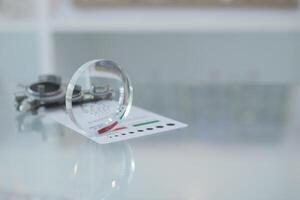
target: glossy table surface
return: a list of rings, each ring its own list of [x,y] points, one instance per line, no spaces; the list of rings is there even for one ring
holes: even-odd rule
[[[14,83],[2,82],[0,89],[2,96],[0,107],[1,130],[0,135],[0,199],[131,199],[144,199],[225,200],[273,200],[280,199],[293,200],[300,199],[300,87],[288,84],[205,84],[196,86],[170,85],[139,85],[135,87],[134,104],[189,124],[188,128],[178,130],[152,136],[143,137],[113,144],[99,145],[45,117],[28,115],[21,115],[14,110],[13,94],[15,90]]]

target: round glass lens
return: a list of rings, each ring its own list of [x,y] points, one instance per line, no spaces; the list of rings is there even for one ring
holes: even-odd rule
[[[117,125],[119,121],[127,116],[130,110],[132,102],[132,95],[133,91],[128,77],[120,67],[115,62],[108,60],[93,60],[82,65],[73,75],[68,85],[66,95],[66,110],[71,120],[81,129],[90,135],[98,135],[111,130]]]

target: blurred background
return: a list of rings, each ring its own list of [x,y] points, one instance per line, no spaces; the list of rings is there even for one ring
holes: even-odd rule
[[[91,59],[98,58],[113,59],[122,65],[128,72],[135,84],[152,82],[165,83],[198,84],[202,82],[236,81],[249,82],[297,82],[300,77],[299,59],[300,43],[300,11],[297,0],[59,0],[0,0],[0,45],[1,72],[6,74],[5,78],[9,80],[16,77],[20,81],[35,77],[38,73],[62,73],[68,78],[83,63]]]
[[[0,71],[2,75],[0,81],[2,89],[8,91],[15,90],[16,83],[27,83],[37,79],[37,75],[43,73],[57,73],[67,81],[80,65],[92,59],[100,58],[111,59],[119,63],[129,74],[135,89],[134,104],[156,111],[162,111],[168,106],[168,115],[172,112],[174,116],[185,121],[186,117],[199,123],[199,112],[194,110],[192,105],[199,103],[209,110],[216,107],[211,98],[215,99],[215,95],[224,95],[229,98],[228,102],[223,102],[221,111],[226,108],[231,99],[236,99],[235,92],[241,97],[236,101],[244,103],[242,91],[247,94],[249,89],[242,88],[246,85],[279,85],[285,91],[284,85],[298,83],[300,79],[300,11],[298,0],[22,0],[0,0]],[[261,107],[273,105],[263,100],[268,97],[274,101],[280,101],[282,106],[289,104],[291,95],[288,90],[281,100],[268,95],[264,90],[259,90]],[[221,94],[226,88],[214,87],[210,85],[222,86],[224,83],[237,85],[242,87],[230,89]],[[275,95],[280,95],[276,89],[272,92],[267,86],[265,90]],[[177,112],[182,106],[186,110]],[[206,113],[203,118],[208,119]],[[239,105],[234,103],[233,108]]]

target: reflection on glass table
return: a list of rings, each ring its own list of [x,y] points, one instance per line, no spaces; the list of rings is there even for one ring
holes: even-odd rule
[[[98,145],[45,117],[35,116],[19,116],[13,107],[12,100],[8,96],[11,91],[0,91],[8,95],[3,97],[0,116],[2,130],[0,134],[0,198],[5,199],[87,199],[92,200],[97,199],[161,199],[252,200],[300,199],[300,160],[299,156],[300,132],[300,89],[299,85],[280,84],[204,84],[196,86],[174,85],[162,85],[153,83],[145,85],[141,84],[135,86],[136,90],[134,104],[189,124],[188,128],[113,144]]]
[[[270,85],[248,84],[227,84],[222,85],[216,84],[204,84],[200,86],[183,86],[167,87],[157,90],[158,87],[149,87],[149,93],[138,93],[143,90],[138,88],[136,96],[140,101],[137,103],[141,105],[144,103],[151,109],[158,112],[167,110],[171,116],[191,124],[190,129],[199,133],[199,137],[204,140],[209,140],[222,143],[229,142],[252,142],[256,143],[267,142],[271,142],[281,139],[290,110],[291,99],[295,97],[292,92],[297,90],[288,85]],[[163,93],[150,96],[158,91]]]
[[[1,179],[6,181],[2,183],[4,187],[0,187],[0,198],[3,199],[110,199],[114,197],[115,193],[125,189],[130,182],[134,173],[135,167],[135,163],[130,146],[126,143],[113,144],[109,146],[99,145],[89,141],[75,143],[75,144],[65,144],[65,150],[51,146],[51,138],[47,137],[50,133],[46,130],[42,131],[41,127],[49,127],[49,124],[45,124],[43,118],[36,116],[31,116],[32,123],[30,127],[28,121],[27,124],[19,124],[20,129],[20,138],[28,136],[31,137],[30,132],[35,132],[36,145],[19,144],[18,148],[11,149],[2,153],[9,154],[0,156],[4,159],[0,173]],[[68,142],[68,139],[62,133],[58,139],[59,142]],[[37,129],[32,128],[33,123]],[[41,132],[41,136],[37,135]]]

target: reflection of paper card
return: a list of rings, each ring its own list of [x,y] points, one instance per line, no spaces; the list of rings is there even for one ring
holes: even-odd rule
[[[99,135],[90,136],[76,126],[69,118],[69,117],[63,109],[58,110],[49,112],[47,115],[54,119],[54,120],[71,129],[79,133],[100,144],[115,142],[129,139],[159,133],[176,129],[186,127],[187,125],[183,123],[173,120],[137,107],[132,107],[131,111],[127,118],[120,122],[121,123],[111,131],[107,133]]]

